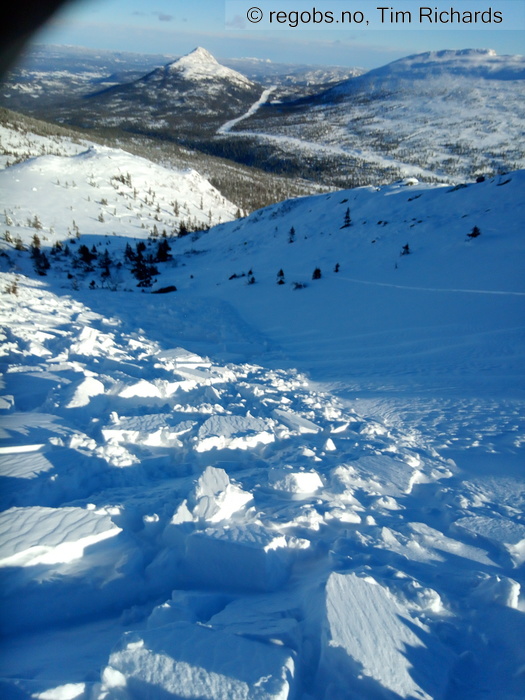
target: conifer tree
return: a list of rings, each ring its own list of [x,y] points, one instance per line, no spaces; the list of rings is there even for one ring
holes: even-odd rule
[[[127,261],[131,262],[135,260],[136,255],[131,246],[129,243],[127,243],[125,249],[124,253],[124,257]]]
[[[110,277],[110,267],[112,263],[108,250],[106,248],[100,260],[99,264],[102,269],[102,277]]]
[[[31,256],[32,258],[36,258],[40,254],[41,242],[39,236],[35,233],[32,238],[32,240],[30,248],[31,252]]]
[[[168,261],[172,257],[170,253],[171,248],[166,238],[163,238],[159,243],[157,249],[157,253],[155,259],[156,262],[164,262]]]

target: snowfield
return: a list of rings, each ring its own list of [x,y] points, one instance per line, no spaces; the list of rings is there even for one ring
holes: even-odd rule
[[[211,206],[216,191],[195,174],[160,174],[123,152],[98,150],[73,155],[39,157],[0,172],[6,234],[1,242],[0,307],[2,330],[0,542],[1,616],[0,688],[4,699],[113,700],[182,698],[335,700],[385,698],[516,700],[525,694],[525,605],[522,592],[525,554],[524,397],[523,171],[468,185],[424,185],[410,179],[380,188],[369,187],[288,201],[199,233],[169,237],[179,218],[163,209],[172,197],[192,217]],[[139,287],[123,251],[141,241],[152,260],[165,222],[170,252],[146,286]],[[232,211],[219,199],[211,215],[233,219]],[[89,264],[81,261],[82,244],[96,256]],[[29,252],[36,232],[42,252]],[[44,250],[51,266],[36,266]],[[50,253],[59,241],[71,251]]]

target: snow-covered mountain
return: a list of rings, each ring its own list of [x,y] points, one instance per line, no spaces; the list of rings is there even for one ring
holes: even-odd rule
[[[173,63],[178,58],[174,55],[147,55],[116,51],[98,50],[69,46],[33,45],[27,51],[19,63],[5,80],[0,91],[0,100],[13,110],[46,118],[58,103],[91,94],[95,90],[133,82],[142,78],[157,68]],[[276,63],[267,59],[245,58],[221,58],[219,63],[247,77],[253,82],[267,86],[271,85],[286,86],[286,94],[294,94],[292,88],[302,95],[318,92],[324,87],[362,73],[363,69],[336,66]]]
[[[491,174],[525,166],[525,152],[521,135],[525,116],[525,58],[521,56],[498,56],[491,49],[430,52],[405,58],[341,83],[318,95],[290,103],[270,101],[254,114],[236,127],[236,132],[257,133],[269,149],[274,142],[276,148],[298,154],[297,160],[311,155],[316,169],[334,170],[334,163],[339,163],[340,182],[351,173],[360,183],[363,171],[370,182],[380,172],[394,176],[412,174],[427,179],[450,176],[472,178],[479,174]]]
[[[198,47],[189,54],[149,73],[141,78],[130,83],[114,86],[87,97],[75,106],[75,111],[69,104],[62,110],[58,108],[54,116],[59,119],[63,114],[67,121],[84,127],[115,128],[142,133],[151,133],[170,136],[174,140],[180,141],[201,138],[207,134],[209,138],[222,123],[244,112],[262,94],[262,88],[239,73],[222,65],[205,49]]]
[[[118,151],[96,149],[61,159],[48,154],[0,172],[6,232],[0,241],[2,342],[0,567],[3,644],[0,656],[0,686],[3,697],[89,700],[174,697],[327,700],[338,698],[514,699],[523,694],[525,610],[522,591],[525,553],[524,412],[524,171],[473,183],[429,185],[410,178],[384,187],[367,187],[287,201],[191,236],[152,235],[150,228],[172,197],[190,202],[215,194],[192,175],[159,170]],[[145,285],[136,277],[139,261],[157,269]]]
[[[465,49],[463,50],[452,50],[432,51],[405,57],[377,69],[371,70],[361,77],[360,81],[379,88],[380,81],[384,81],[383,90],[392,79],[412,82],[421,80],[425,81],[438,77],[462,76],[470,79],[477,78],[488,80],[525,80],[525,57],[518,55],[508,55],[500,56],[492,49]],[[347,83],[340,86],[341,90],[351,89],[356,83]]]

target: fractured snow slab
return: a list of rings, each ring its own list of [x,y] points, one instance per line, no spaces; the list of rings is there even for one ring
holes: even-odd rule
[[[163,396],[158,387],[152,383],[142,379],[138,382],[127,387],[120,391],[119,396],[123,398],[162,398]]]
[[[199,442],[195,448],[197,452],[205,452],[214,448],[221,449],[237,449],[246,450],[254,447],[259,444],[268,444],[275,441],[275,435],[271,426],[267,420],[249,416],[241,416],[235,415],[221,416],[213,415],[203,423],[199,430],[198,437]]]
[[[149,697],[198,698],[202,700],[238,700],[242,699],[263,700],[286,700],[293,697],[294,675],[294,661],[293,652],[285,647],[267,644],[212,629],[206,626],[184,622],[177,622],[156,629],[125,635],[110,657],[109,662],[102,674],[102,691],[98,698]]]
[[[166,366],[173,368],[182,367],[191,368],[195,369],[199,367],[203,367],[207,368],[211,367],[211,362],[192,352],[180,347],[164,350],[156,354],[156,357],[163,360]]]
[[[271,414],[279,421],[285,425],[291,430],[300,434],[307,434],[311,433],[314,434],[320,432],[321,430],[320,426],[296,413],[289,410],[274,409]]]
[[[284,583],[288,575],[290,563],[293,552],[288,546],[286,538],[282,535],[270,532],[259,525],[250,523],[242,526],[220,527],[210,527],[200,531],[195,531],[187,537],[184,564],[184,575],[189,581],[199,585],[207,585],[223,589],[257,591],[275,590]]]
[[[505,518],[492,518],[484,516],[473,516],[459,519],[453,524],[454,528],[465,531],[471,534],[482,537],[502,547],[509,552],[515,565],[518,566],[525,561],[525,525],[511,521]]]
[[[358,459],[353,465],[361,477],[369,477],[374,494],[396,497],[411,493],[414,484],[429,481],[421,472],[412,465],[384,454],[378,455],[366,455]]]
[[[148,415],[129,417],[115,417],[113,424],[105,427],[101,430],[102,436],[106,442],[115,443],[141,444],[147,446],[180,446],[183,444],[178,440],[179,436],[191,430],[195,421],[184,421],[174,426],[169,424],[170,415],[164,414],[148,414]]]
[[[31,479],[36,477],[40,473],[50,471],[54,467],[41,451],[45,447],[44,443],[43,444],[29,445],[0,448],[0,476],[24,479]]]
[[[74,507],[52,508],[34,506],[25,508],[12,508],[0,514],[0,567],[9,566],[30,566],[40,564],[50,564],[65,563],[83,556],[84,549],[88,546],[117,535],[122,530],[114,524],[108,514]]]

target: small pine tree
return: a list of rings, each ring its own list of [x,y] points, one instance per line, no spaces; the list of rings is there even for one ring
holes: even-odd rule
[[[295,241],[295,237],[296,233],[294,227],[292,226],[289,232],[288,242],[291,243],[292,243]]]
[[[282,269],[281,268],[277,274],[277,283],[278,285],[282,285],[285,284],[285,278],[284,273]]]
[[[468,234],[467,235],[468,238],[475,238],[481,235],[481,232],[478,226],[474,226],[471,232]]]
[[[110,266],[113,265],[107,249],[106,248],[99,262],[99,264],[102,269],[102,277],[110,277]]]
[[[340,265],[341,264],[337,263],[334,268],[334,272],[337,273],[338,273],[340,269]]]
[[[341,229],[343,229],[351,226],[350,208],[347,208],[344,217],[344,221],[342,227],[341,225]]]
[[[86,245],[82,244],[78,250],[78,254],[82,262],[88,266],[89,266],[96,256],[96,254],[89,250]]]
[[[411,253],[408,242],[407,245],[406,243],[402,248],[401,253],[402,257],[403,255],[407,255]]]
[[[30,248],[31,252],[31,256],[32,258],[36,258],[38,257],[40,253],[41,243],[39,236],[36,234],[34,234],[32,240]]]
[[[312,279],[315,280],[321,279],[321,275],[322,276],[320,268],[316,267],[318,268],[315,268],[312,277]]]

